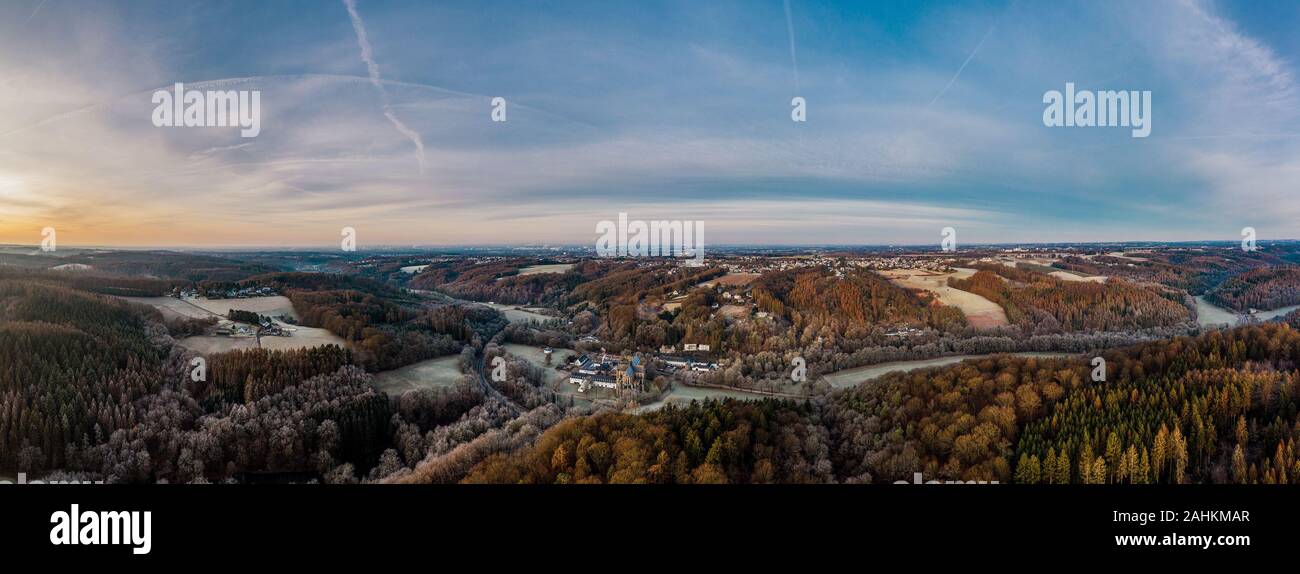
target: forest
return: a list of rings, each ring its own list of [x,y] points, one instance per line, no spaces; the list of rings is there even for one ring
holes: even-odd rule
[[[466,483],[488,483],[599,484],[603,483],[700,484],[742,483],[818,483],[833,480],[826,429],[807,422],[812,416],[808,409],[773,401],[720,403],[713,401],[703,403],[695,402],[684,408],[669,408],[642,416],[611,414],[569,419],[548,430],[525,453],[497,453],[484,460],[465,478]]]
[[[357,276],[316,273],[275,273],[255,276],[233,283],[239,287],[268,287],[287,295],[305,326],[323,328],[350,342],[358,356],[358,364],[372,371],[391,369],[426,359],[458,352],[462,346],[480,334],[498,331],[505,321],[491,311],[457,306],[428,304],[406,294],[395,287]]]
[[[1285,266],[1254,269],[1229,278],[1208,293],[1207,298],[1216,304],[1240,312],[1246,312],[1250,309],[1269,310],[1300,304],[1300,266]]]
[[[1300,420],[1296,402],[1300,333],[1286,325],[1269,324],[1151,343],[1105,352],[1107,380],[1093,383],[1089,364],[1081,359],[1045,359],[1004,356],[966,362],[946,368],[889,375],[879,381],[803,401],[709,402],[639,416],[601,414],[556,425],[521,455],[488,457],[469,474],[467,481],[541,483],[594,482],[894,482],[921,472],[927,479],[1035,483],[1300,483]]]
[[[998,265],[974,264],[978,272],[966,279],[949,278],[949,286],[982,296],[1002,306],[1009,321],[1027,333],[1042,334],[1081,331],[1116,331],[1171,326],[1190,321],[1192,316],[1182,294],[1174,291],[1163,291],[1113,277],[1103,283],[1061,280],[1042,273]]]
[[[581,263],[565,273],[543,273],[518,276],[518,268],[534,264],[534,260],[512,259],[484,263],[462,260],[434,262],[408,282],[411,288],[427,290],[438,290],[459,298],[477,301],[490,301],[519,304],[555,304],[564,300],[575,286],[599,274],[602,264],[590,261]]]
[[[774,272],[763,275],[754,285],[754,297],[760,309],[788,319],[797,330],[808,324],[818,322],[833,325],[842,332],[879,325],[890,326],[920,326],[943,330],[957,329],[967,325],[961,310],[939,305],[932,300],[895,285],[875,273],[853,270],[839,277],[821,268]]]
[[[1296,254],[1288,249],[1252,252],[1247,252],[1234,248],[1222,248],[1211,250],[1200,248],[1185,248],[1154,251],[1145,250],[1120,257],[1104,254],[1089,258],[1070,256],[1054,263],[1053,267],[1085,274],[1119,277],[1138,282],[1150,282],[1184,290],[1193,295],[1201,295],[1233,276],[1252,269],[1283,264]]]
[[[219,481],[623,483],[889,483],[920,472],[929,479],[1035,483],[1300,482],[1296,445],[1300,312],[1279,322],[1198,333],[1180,283],[1201,281],[1193,273],[1164,278],[1113,275],[1105,284],[1055,279],[1036,269],[976,264],[977,273],[951,284],[1003,304],[1013,327],[976,332],[957,311],[863,269],[815,266],[765,273],[749,284],[753,308],[704,283],[727,272],[723,267],[688,268],[654,263],[590,261],[541,281],[517,276],[518,259],[431,267],[418,275],[386,271],[390,284],[359,275],[270,271],[267,265],[204,257],[187,260],[212,272],[167,263],[153,268],[175,274],[145,278],[0,266],[0,471],[83,473],[116,482],[214,482]],[[636,415],[559,398],[544,385],[545,371],[505,352],[507,342],[591,350],[639,350],[686,343],[711,344],[724,368],[697,376],[700,383],[775,391],[802,399],[695,402]],[[267,287],[289,298],[304,325],[325,328],[348,343],[286,351],[256,348],[198,356],[173,338],[200,333],[216,319],[165,319],[160,312],[110,295],[165,292],[183,284],[219,292],[236,287]],[[865,364],[959,354],[1051,350],[1087,353],[1061,360],[997,355],[936,369],[891,374],[854,388],[833,389],[817,375]],[[495,310],[402,289],[425,275],[450,278],[463,295],[553,301],[571,321],[511,325]],[[1253,270],[1264,255],[1197,255],[1188,250],[1186,261],[1208,256],[1239,275],[1206,288],[1247,306],[1266,305],[1270,294],[1286,293],[1292,267]],[[446,384],[388,395],[376,389],[374,373],[458,352],[461,378]],[[502,354],[508,359],[508,381],[480,384],[474,365]],[[790,384],[788,367],[795,356],[806,359],[811,382]],[[1077,264],[1109,267],[1134,260],[1098,255]],[[1105,381],[1093,382],[1089,358],[1106,359]],[[1140,253],[1154,269],[1175,257]],[[103,260],[130,268],[144,263],[126,256]],[[651,395],[665,391],[667,382],[656,376]],[[717,310],[728,305],[743,312],[726,317]],[[578,341],[590,332],[600,341]]]
[[[373,376],[358,368],[360,357],[351,350],[334,345],[287,351],[255,349],[208,355],[200,375],[192,362],[198,355],[176,345],[157,310],[39,280],[0,279],[0,470],[34,473],[59,472],[99,477],[112,482],[207,482],[237,480],[319,480],[329,482],[372,480],[409,472],[426,460],[491,435],[516,418],[500,401],[486,397],[469,375],[455,385],[389,396],[375,390]],[[559,420],[559,410],[550,403],[524,415],[534,422],[520,438],[532,436]]]

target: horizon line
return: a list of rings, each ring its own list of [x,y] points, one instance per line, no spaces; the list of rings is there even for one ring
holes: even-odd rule
[[[120,245],[98,244],[66,244],[64,248],[86,250],[95,249],[133,251],[263,251],[289,250],[339,251],[337,244],[265,245]],[[366,247],[358,246],[352,253],[397,249],[584,249],[596,250],[593,244],[554,243],[467,243],[463,244],[378,244]],[[1135,245],[1238,244],[1241,240],[1225,239],[1194,239],[1190,240],[1130,240],[1050,241],[967,242],[960,245],[982,247],[1015,246],[1077,246],[1126,244]],[[720,243],[713,245],[711,249],[724,248],[906,248],[939,249],[939,242],[929,243]],[[1261,239],[1256,240],[1256,245],[1300,242],[1297,238]],[[10,244],[0,243],[0,248],[28,248],[40,251],[40,244]]]

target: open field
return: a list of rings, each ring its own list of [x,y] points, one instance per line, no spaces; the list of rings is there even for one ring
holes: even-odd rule
[[[1215,305],[1211,303],[1203,296],[1194,297],[1197,314],[1198,324],[1204,327],[1232,326],[1237,324],[1238,320],[1238,314],[1232,311]]]
[[[707,399],[719,399],[730,398],[740,400],[759,400],[772,399],[773,397],[755,393],[749,393],[738,390],[723,389],[689,386],[678,383],[674,383],[672,388],[664,398],[656,402],[640,406],[630,411],[635,414],[657,411],[669,403],[681,407],[687,406],[693,401],[703,401]]]
[[[919,369],[944,366],[953,364],[970,359],[978,359],[994,355],[962,355],[918,360],[889,362],[843,370],[824,375],[823,378],[835,388],[852,387],[875,379],[892,372],[908,372]],[[1075,356],[1068,353],[1036,352],[1025,352],[1021,353],[1009,353],[1012,355],[1026,357],[1057,358]]]
[[[121,297],[129,301],[152,306],[170,318],[203,318],[215,316],[229,324],[224,318],[229,309],[253,311],[265,315],[276,316],[287,315],[297,318],[288,299],[282,295],[240,299],[195,299],[183,300],[171,297]],[[293,333],[289,337],[269,336],[261,337],[261,347],[276,350],[286,350],[332,344],[347,346],[347,341],[325,329],[286,324],[277,320],[277,324]],[[203,354],[210,354],[242,349],[258,348],[256,337],[237,337],[210,335],[188,336],[178,341],[180,345]]]
[[[684,301],[686,301],[688,297],[685,295],[681,295],[671,299],[662,304],[662,309],[670,312],[675,311],[681,308]]]
[[[332,344],[348,347],[347,341],[325,329],[292,325],[287,325],[277,322],[283,328],[293,329],[292,335],[288,337],[274,336],[262,336],[261,341],[261,346],[268,349],[283,350],[311,347]]]
[[[1136,262],[1144,262],[1149,261],[1149,259],[1140,257],[1133,257],[1125,255],[1123,252],[1111,252],[1106,254],[1106,256]]]
[[[262,348],[274,350],[287,350],[333,344],[345,347],[349,346],[345,340],[324,329],[280,324],[294,330],[291,336],[262,336],[260,343]],[[210,354],[236,350],[258,348],[258,339],[252,336],[242,336],[238,337],[211,335],[188,336],[177,341],[182,346],[202,354]]]
[[[201,335],[197,336],[191,336],[178,340],[179,345],[203,355],[215,354],[237,350],[254,349],[258,347],[256,337],[236,337],[209,335]]]
[[[537,321],[541,322],[553,320],[556,318],[531,311],[526,308],[513,305],[507,305],[492,303],[481,303],[503,313],[507,320],[513,323],[526,323],[530,321]]]
[[[546,388],[571,401],[573,405],[587,405],[597,402],[617,403],[617,397],[614,391],[593,386],[585,392],[580,392],[577,386],[568,381],[569,372],[556,370],[553,366],[563,364],[568,357],[576,355],[574,350],[555,347],[551,367],[546,367],[544,351],[542,347],[510,343],[503,346],[512,356],[523,359],[533,365],[543,369]]]
[[[511,355],[523,359],[536,366],[543,368],[546,373],[546,381],[553,383],[562,380],[567,377],[567,373],[558,371],[553,367],[563,364],[568,358],[577,354],[573,350],[562,348],[555,348],[553,353],[551,366],[546,367],[544,349],[536,346],[508,343],[503,346]]]
[[[558,273],[563,273],[573,268],[575,264],[569,263],[564,264],[545,264],[528,266],[520,269],[517,275],[522,276],[537,274]]]
[[[401,267],[400,270],[401,272],[409,274],[417,274],[421,272],[430,265],[416,265]]]
[[[557,370],[553,367],[563,364],[569,357],[576,355],[574,350],[563,348],[555,348],[550,368],[545,365],[545,355],[542,347],[510,343],[503,346],[512,356],[523,359],[533,365],[543,369],[547,387],[558,395],[569,398],[574,405],[583,405],[602,400],[615,400],[616,396],[612,390],[595,387],[590,388],[585,392],[579,392],[577,386],[568,382],[569,373]]]
[[[1230,309],[1220,307],[1210,302],[1203,296],[1194,297],[1197,313],[1197,323],[1204,327],[1212,327],[1235,326],[1238,322],[1239,314]],[[1257,321],[1269,321],[1287,314],[1300,308],[1300,304],[1271,310],[1258,311],[1252,315]]]
[[[727,287],[743,286],[749,284],[761,276],[759,274],[749,273],[729,273],[721,277],[701,283],[699,286],[704,287],[712,287],[716,285]]]
[[[52,270],[61,271],[84,271],[91,270],[92,266],[86,264],[74,263],[68,263],[49,268]]]
[[[188,301],[217,315],[225,316],[230,309],[254,312],[262,315],[273,316],[288,316],[295,319],[299,318],[294,310],[290,301],[287,297],[280,295],[230,299],[214,299],[198,298]]]
[[[1047,274],[1058,279],[1069,281],[1071,281],[1105,283],[1108,277],[1098,275],[1094,276],[1084,276],[1066,271],[1054,271]]]
[[[419,362],[396,369],[375,374],[375,387],[381,391],[391,395],[399,395],[409,390],[453,386],[462,375],[459,368],[459,355],[451,355]]]
[[[156,308],[167,318],[204,318],[212,316],[212,313],[189,302],[172,297],[119,297],[122,299]]]
[[[950,287],[947,283],[949,277],[966,278],[974,274],[974,269],[958,268],[954,272],[944,273],[919,269],[900,269],[879,271],[884,276],[903,288],[922,290],[934,294],[942,304],[960,309],[970,324],[977,328],[1005,327],[1008,323],[1005,312],[999,305],[978,295]]]
[[[732,319],[738,319],[748,316],[750,309],[749,307],[740,305],[722,305],[718,311],[718,313],[727,318]]]
[[[127,300],[155,307],[168,316],[177,317],[202,318],[215,315],[224,318],[231,309],[254,312],[269,316],[287,316],[295,319],[299,318],[287,297],[279,295],[270,296],[228,299],[209,299],[205,298],[179,299],[172,297],[120,297]]]

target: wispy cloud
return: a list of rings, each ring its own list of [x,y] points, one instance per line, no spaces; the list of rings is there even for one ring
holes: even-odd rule
[[[1299,236],[1300,103],[1294,75],[1295,48],[1256,18],[1232,18],[1212,4],[1182,0],[989,7],[986,3],[912,3],[892,8],[845,2],[696,2],[593,3],[579,12],[536,3],[508,11],[484,11],[471,1],[390,3],[361,17],[355,0],[345,0],[348,22],[332,3],[306,11],[277,2],[242,6],[174,0],[140,0],[128,14],[120,5],[89,3],[72,11],[52,1],[25,27],[35,2],[1,5],[0,67],[10,81],[0,93],[0,183],[0,242],[31,242],[43,225],[54,225],[68,244],[328,244],[343,226],[357,227],[368,241],[399,243],[586,241],[596,220],[624,210],[646,217],[707,220],[713,241],[920,243],[937,241],[937,228],[953,224],[967,241],[1229,238],[1246,224],[1268,237]],[[1153,89],[1156,131],[1143,142],[1116,131],[1044,129],[1040,96],[1069,80],[1091,88]],[[251,142],[233,130],[154,128],[149,93],[178,81],[193,89],[255,89],[263,91],[264,132]],[[804,125],[789,121],[791,72],[813,111]],[[488,122],[486,95],[510,96],[510,123]],[[233,31],[223,26],[237,11],[249,24]],[[358,49],[367,71],[353,70]]]

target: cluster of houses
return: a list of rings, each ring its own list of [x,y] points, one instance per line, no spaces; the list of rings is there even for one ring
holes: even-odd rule
[[[226,299],[230,299],[245,298],[276,295],[276,291],[270,287],[247,287],[236,289],[229,289],[222,293]],[[207,297],[214,298],[215,293],[209,292]]]
[[[276,322],[273,318],[259,315],[257,325],[253,325],[232,321],[228,319],[222,319],[220,324],[214,333],[219,336],[229,336],[240,337],[255,336],[259,337],[266,336],[277,336],[288,337],[292,336],[292,330]]]
[[[855,259],[849,263],[855,267],[876,270],[905,269],[918,269],[941,272],[950,268],[957,260],[953,258],[919,257],[909,256],[873,256],[865,258]]]
[[[660,354],[656,357],[666,364],[665,374],[670,375],[674,374],[679,371],[702,372],[709,372],[718,370],[721,367],[716,363],[710,362],[683,355]]]
[[[263,287],[251,286],[236,289],[232,288],[224,290],[206,290],[203,295],[210,299],[237,299],[277,295],[276,290],[270,287],[262,286]],[[196,289],[175,287],[172,292],[172,296],[178,299],[193,299],[199,297],[201,293]]]
[[[796,269],[824,264],[822,256],[815,256],[810,258],[794,257],[738,256],[727,259],[721,264],[729,273],[746,274],[761,274],[769,272]]]
[[[642,392],[646,389],[646,363],[639,354],[629,357],[611,355],[603,352],[598,355],[585,354],[576,359],[576,365],[570,375],[569,382],[577,386],[580,392],[586,392],[593,387],[612,390],[619,394]]]
[[[256,331],[253,326],[229,321],[224,321],[222,325],[215,329],[214,334],[221,336],[227,336],[250,337],[255,335]]]

